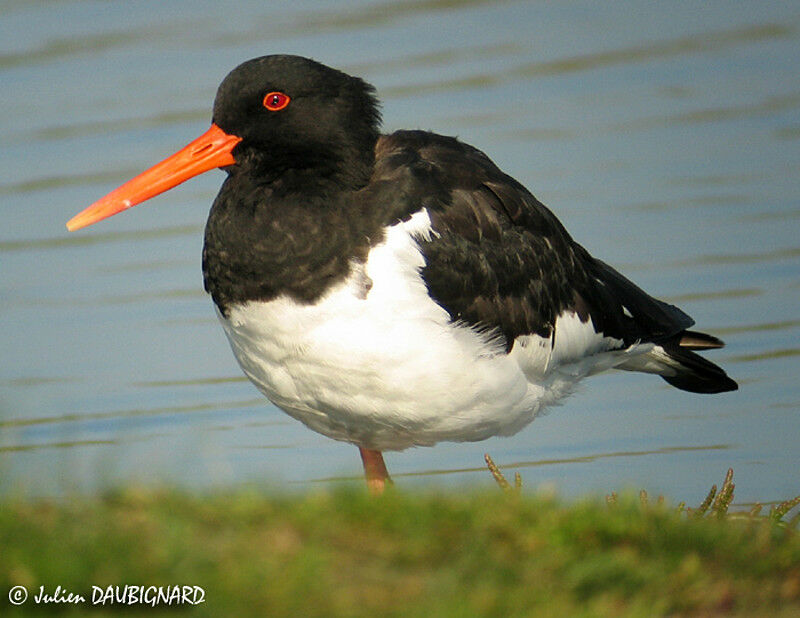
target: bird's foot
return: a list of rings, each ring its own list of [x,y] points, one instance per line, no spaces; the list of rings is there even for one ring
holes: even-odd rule
[[[382,494],[387,486],[394,485],[388,473],[381,451],[367,449],[359,447],[360,452],[364,469],[365,478],[369,492],[373,495],[378,495]]]

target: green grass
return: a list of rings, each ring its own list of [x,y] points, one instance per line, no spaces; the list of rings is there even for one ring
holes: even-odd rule
[[[121,609],[91,606],[91,585],[198,585],[205,589],[205,603],[189,608],[136,606],[122,615],[263,616],[517,616],[800,615],[800,536],[776,517],[726,516],[723,509],[690,512],[628,496],[568,503],[549,497],[497,491],[439,495],[393,491],[377,499],[351,489],[296,495],[270,495],[257,489],[200,495],[171,490],[126,489],[96,497],[74,497],[60,501],[4,499],[0,504],[0,611],[1,615],[31,615],[53,608],[33,604],[32,597],[42,584],[52,593],[57,585],[88,598],[87,604],[56,607],[61,615],[118,616]],[[6,597],[11,586],[26,585],[31,595],[21,608],[12,608]]]

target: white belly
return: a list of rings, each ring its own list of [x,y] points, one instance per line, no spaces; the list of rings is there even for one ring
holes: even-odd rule
[[[396,450],[415,445],[431,445],[439,441],[471,441],[515,433],[533,419],[542,408],[568,393],[579,378],[591,372],[595,363],[573,362],[557,365],[558,345],[551,351],[549,341],[533,336],[524,338],[508,354],[484,334],[469,327],[452,323],[446,311],[430,299],[418,271],[425,263],[413,235],[430,233],[430,220],[424,210],[407,222],[390,227],[385,241],[371,250],[366,265],[354,267],[351,276],[313,304],[303,305],[284,297],[268,302],[251,302],[231,307],[227,318],[219,315],[235,355],[244,372],[273,403],[314,430],[332,438],[379,450]],[[596,336],[586,344],[600,346],[607,338]]]

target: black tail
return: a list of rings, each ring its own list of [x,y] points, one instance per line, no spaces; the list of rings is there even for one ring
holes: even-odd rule
[[[594,325],[606,335],[620,338],[627,346],[639,342],[656,344],[650,352],[617,365],[618,369],[658,374],[671,385],[682,390],[697,393],[717,393],[738,390],[738,384],[728,377],[724,370],[694,352],[724,347],[722,340],[705,333],[687,330],[694,325],[694,320],[679,308],[650,296],[610,266],[592,257],[580,247],[581,255],[598,285],[584,296],[596,299],[599,309],[591,314]]]
[[[718,339],[704,333],[685,331],[681,335],[666,344],[662,344],[665,352],[669,358],[668,370],[661,374],[662,378],[673,386],[685,391],[710,394],[737,390],[738,386],[736,382],[727,376],[723,369],[690,350],[710,349],[723,347],[724,343]]]
[[[700,332],[685,330],[680,335],[680,339],[678,344],[680,348],[688,350],[700,350],[715,349],[724,347],[724,342],[713,336]]]

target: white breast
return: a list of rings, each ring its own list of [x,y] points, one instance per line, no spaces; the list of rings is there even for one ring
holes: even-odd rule
[[[447,312],[430,298],[419,272],[425,261],[415,238],[431,234],[429,216],[424,210],[388,229],[385,241],[371,250],[365,265],[354,265],[350,277],[313,304],[305,305],[284,297],[267,302],[251,302],[231,307],[228,318],[219,315],[235,355],[245,373],[268,398],[283,410],[325,436],[379,450],[393,450],[443,441],[469,441],[515,433],[533,419],[542,407],[567,394],[579,378],[591,372],[594,363],[585,363],[580,350],[593,354],[611,346],[607,339],[579,328],[571,321],[552,350],[551,341],[534,336],[519,339],[509,355],[486,334],[452,322]]]

